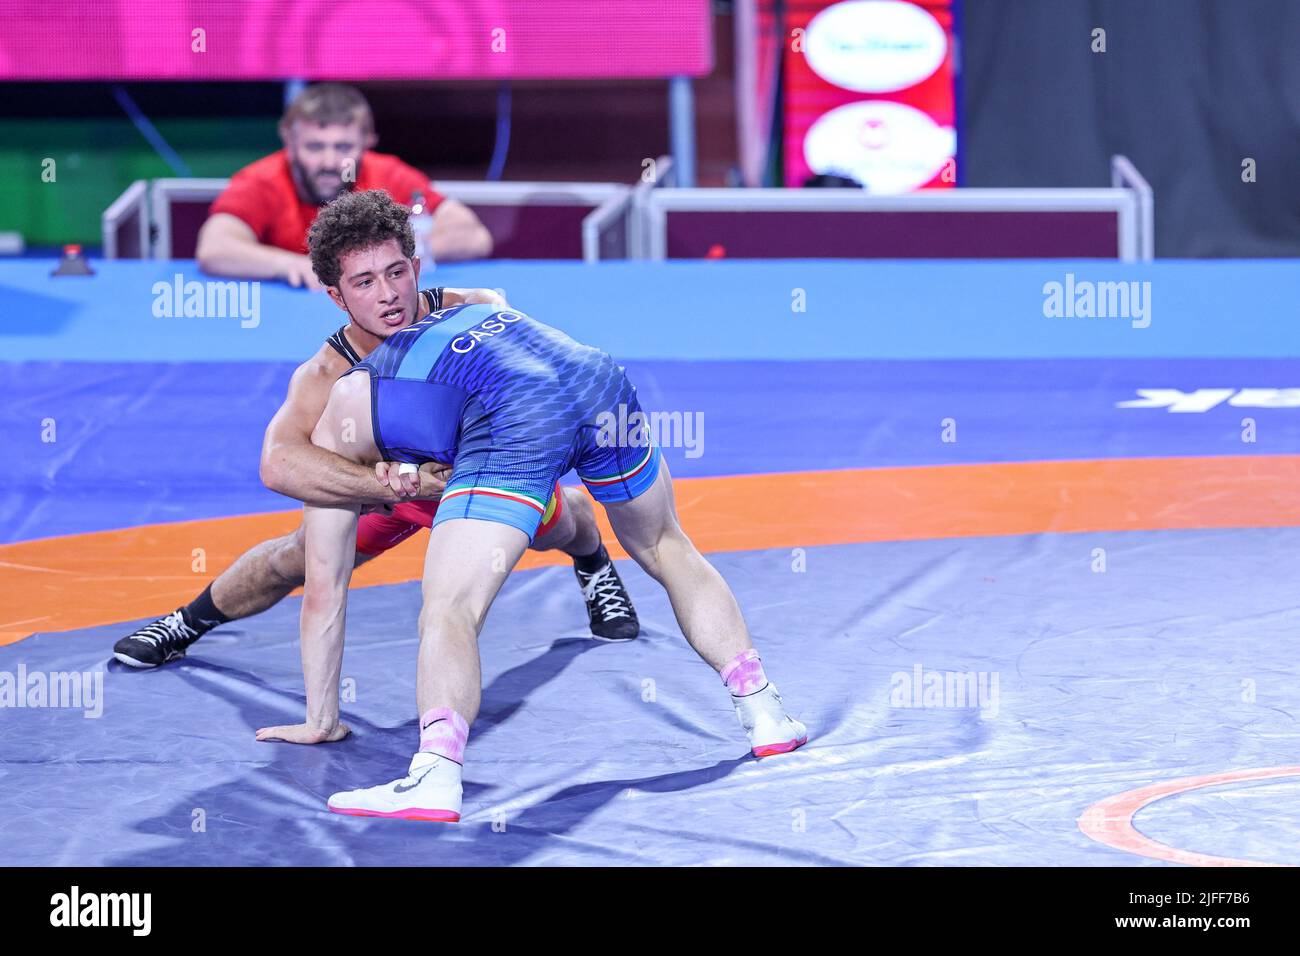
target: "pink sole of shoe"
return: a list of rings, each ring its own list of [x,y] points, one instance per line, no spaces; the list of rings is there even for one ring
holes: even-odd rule
[[[770,756],[792,752],[807,743],[807,736],[800,739],[754,748],[751,751],[756,758],[760,758]]]
[[[460,814],[453,811],[443,810],[414,808],[400,811],[386,812],[328,807],[331,812],[343,815],[434,822],[455,823],[460,821]]]

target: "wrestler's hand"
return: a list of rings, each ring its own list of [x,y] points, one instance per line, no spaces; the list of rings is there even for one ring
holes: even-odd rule
[[[440,500],[452,471],[451,467],[435,462],[428,462],[421,465],[418,473],[419,483],[419,488],[415,497],[427,500]]]
[[[311,291],[320,291],[324,287],[315,274],[309,256],[299,254],[295,254],[286,258],[282,267],[280,276],[291,286],[296,288],[303,287]]]
[[[315,744],[341,741],[350,734],[350,729],[346,724],[338,723],[331,731],[304,723],[305,724],[289,725],[261,728],[256,733],[256,741],[280,741],[298,744]]]
[[[374,466],[377,479],[388,486],[400,496],[431,500],[440,499],[451,473],[451,467],[435,462],[427,462],[421,465],[417,474],[399,474],[398,463],[380,461]]]
[[[378,461],[375,465],[375,474],[378,481],[382,484],[387,486],[395,493],[401,497],[414,497],[419,489],[418,479],[416,475],[406,474],[399,474],[400,463],[396,462]]]

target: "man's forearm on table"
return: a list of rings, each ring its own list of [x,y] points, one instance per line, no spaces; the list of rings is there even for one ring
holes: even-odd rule
[[[288,263],[294,255],[282,249],[253,242],[222,237],[202,244],[195,254],[201,270],[212,275],[250,279],[278,279],[284,277]]]

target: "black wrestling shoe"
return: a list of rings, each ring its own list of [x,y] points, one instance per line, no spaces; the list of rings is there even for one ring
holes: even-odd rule
[[[590,628],[594,638],[606,641],[628,641],[636,638],[639,633],[639,623],[629,595],[611,560],[594,572],[587,573],[575,567],[575,573],[583,592],[589,615]]]
[[[181,609],[178,610],[139,629],[115,643],[114,655],[118,661],[135,668],[152,668],[184,657],[187,648],[202,635],[186,622]]]

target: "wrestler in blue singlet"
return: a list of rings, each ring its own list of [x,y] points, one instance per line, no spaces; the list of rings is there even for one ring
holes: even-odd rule
[[[609,356],[519,312],[488,305],[468,305],[438,311],[392,336],[353,369],[371,374],[373,435],[384,460],[418,463],[437,461],[454,467],[433,524],[459,517],[492,520],[519,528],[533,539],[557,480],[573,467],[598,502],[630,501],[650,488],[659,472],[660,453],[642,427],[622,436],[609,422],[629,422],[640,409],[635,390],[620,366]]]

